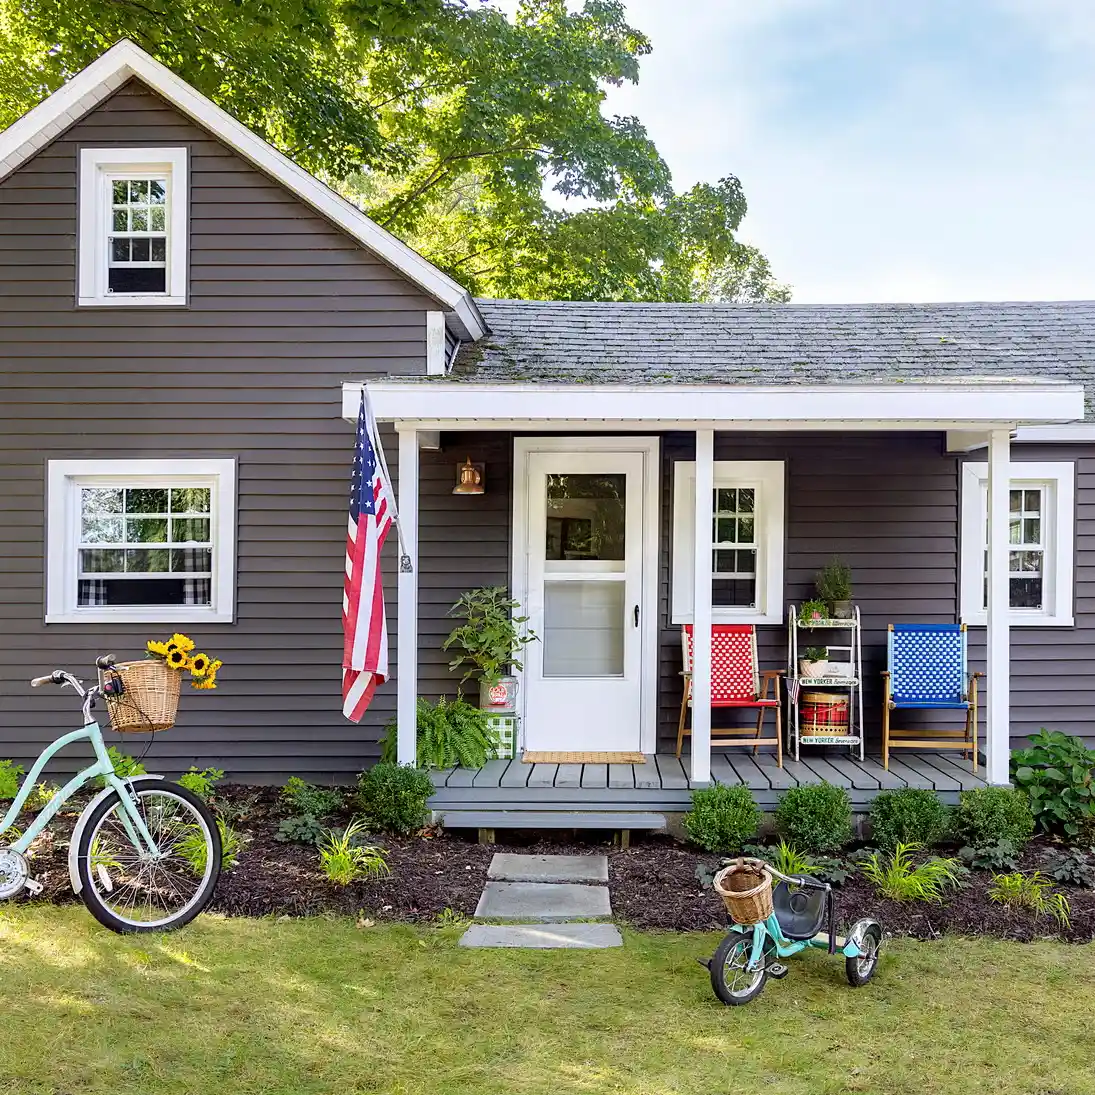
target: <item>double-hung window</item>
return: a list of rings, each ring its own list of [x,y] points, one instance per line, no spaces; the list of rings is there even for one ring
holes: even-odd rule
[[[81,151],[78,303],[82,305],[177,305],[187,303],[187,153],[185,148],[86,148]]]
[[[88,461],[50,460],[46,622],[157,622],[190,621],[231,622],[233,617],[235,542],[235,466],[232,460]]]
[[[1012,462],[1008,498],[1008,584],[1011,625],[1069,625],[1073,624],[1074,464],[1065,462]],[[985,624],[987,617],[988,577],[988,543],[987,464],[967,462],[962,466],[961,593],[962,621],[971,624]]]
[[[712,614],[714,623],[782,622],[784,534],[784,463],[780,461],[715,461],[711,509],[712,533]],[[691,623],[693,612],[695,479],[695,462],[678,460],[674,465],[672,622]]]

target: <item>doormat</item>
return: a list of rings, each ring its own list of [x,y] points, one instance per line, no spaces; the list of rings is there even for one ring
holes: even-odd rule
[[[615,751],[600,752],[592,751],[524,751],[521,762],[530,764],[539,763],[596,763],[619,764],[636,764],[645,763],[646,758],[641,752]]]

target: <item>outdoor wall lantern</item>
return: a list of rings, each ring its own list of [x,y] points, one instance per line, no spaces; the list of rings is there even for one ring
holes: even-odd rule
[[[457,466],[457,483],[452,492],[456,495],[481,495],[485,493],[485,464],[481,462],[473,463],[469,456],[463,464]]]

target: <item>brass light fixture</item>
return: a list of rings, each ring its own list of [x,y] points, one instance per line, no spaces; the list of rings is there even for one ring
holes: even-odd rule
[[[469,456],[463,464],[457,466],[457,483],[453,491],[453,495],[481,495],[485,493],[485,465],[481,463],[473,463]]]

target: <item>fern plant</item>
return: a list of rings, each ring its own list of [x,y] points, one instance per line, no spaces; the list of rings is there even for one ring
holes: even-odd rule
[[[459,696],[451,702],[442,696],[435,706],[421,696],[417,703],[417,767],[424,769],[457,767],[478,768],[483,766],[493,752],[495,743],[489,732],[486,714]],[[397,734],[395,722],[389,724],[381,746],[381,758],[383,763],[395,763],[397,759]]]
[[[1063,927],[1070,927],[1070,903],[1065,895],[1052,890],[1052,881],[1038,870],[1026,875],[1020,872],[994,875],[988,892],[991,900],[1010,908],[1018,908],[1030,910],[1038,916],[1051,916]]]
[[[891,855],[875,851],[861,865],[860,870],[875,886],[879,895],[898,901],[918,900],[941,903],[947,886],[956,886],[962,869],[956,859],[934,857],[918,864],[914,861],[914,854],[924,846],[917,843],[898,843]]]

